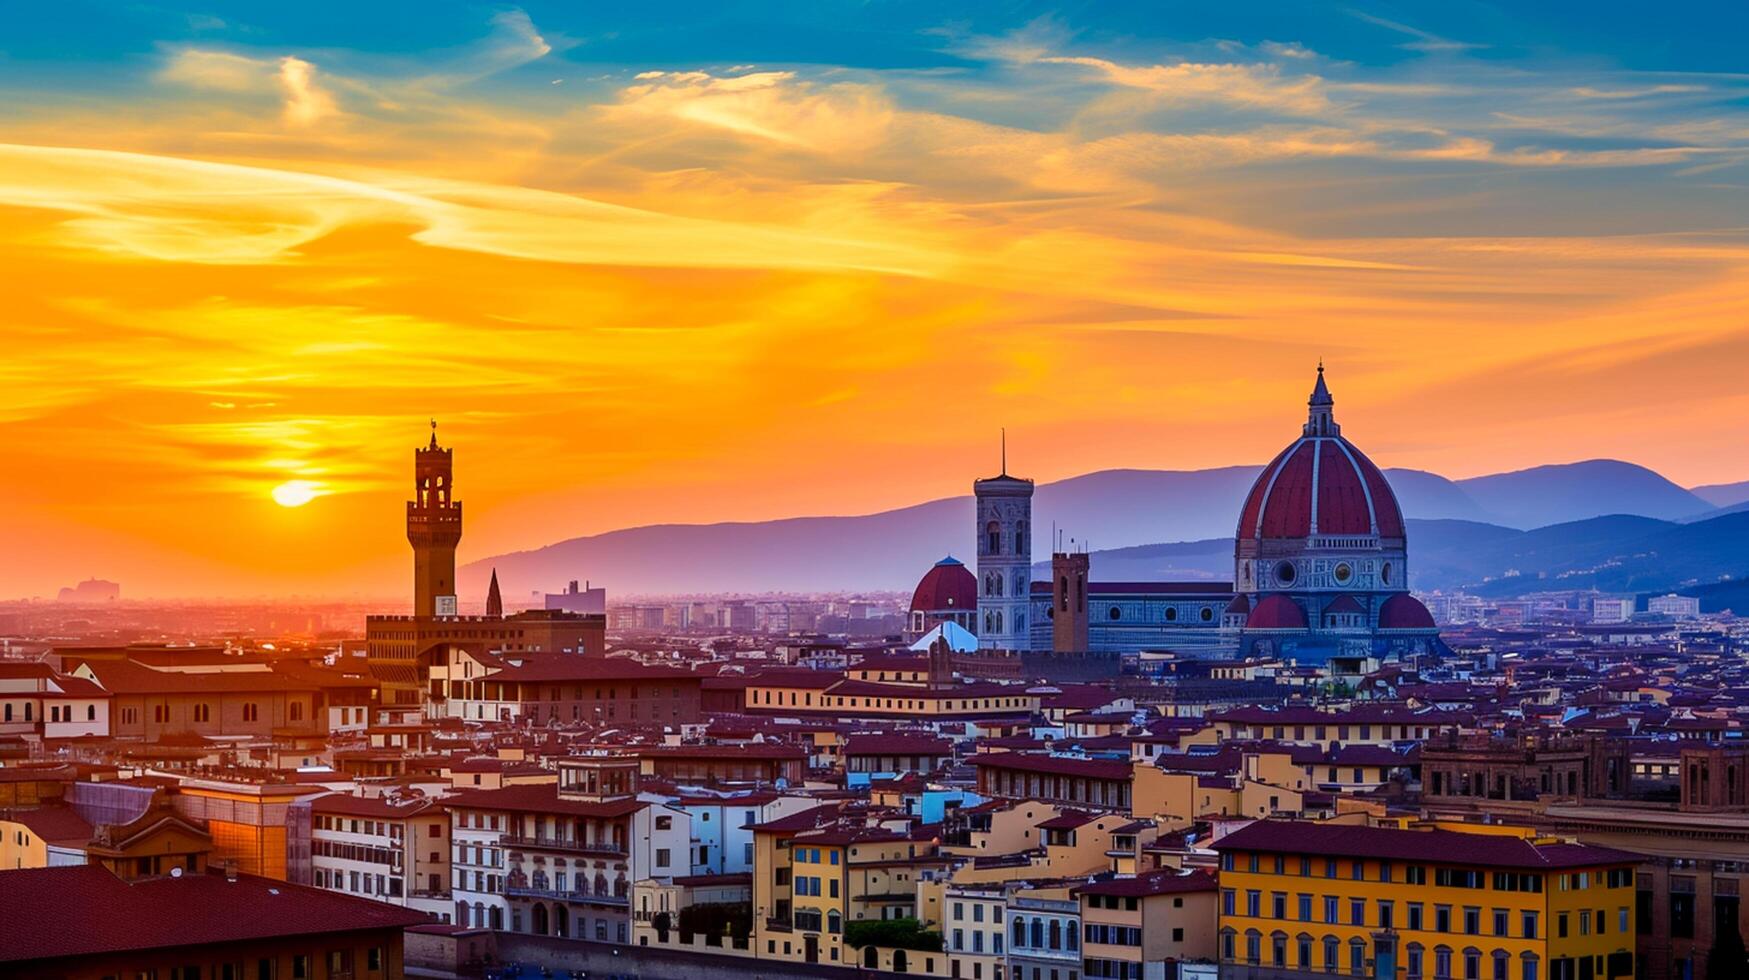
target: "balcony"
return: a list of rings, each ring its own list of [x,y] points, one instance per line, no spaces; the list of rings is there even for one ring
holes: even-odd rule
[[[508,833],[502,837],[503,844],[508,847],[561,851],[624,860],[629,859],[629,853],[622,841],[603,841],[587,842],[565,837]]]
[[[629,896],[624,896],[572,890],[562,891],[550,887],[542,888],[525,885],[511,886],[504,887],[504,894],[511,898],[537,899],[622,907],[629,907]]]

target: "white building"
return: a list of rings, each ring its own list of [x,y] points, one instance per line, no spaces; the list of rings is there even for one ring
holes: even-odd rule
[[[311,805],[311,885],[422,911],[448,923],[454,910],[450,890],[450,830],[448,813],[429,799],[394,800],[335,794],[315,799]]]
[[[690,874],[691,816],[684,809],[636,797],[639,761],[634,757],[592,756],[560,761],[558,783],[529,784],[462,793],[443,801],[452,813],[454,892],[457,924],[506,929],[513,932],[625,944],[630,940],[630,884],[645,879],[666,880]]]
[[[1700,600],[1696,597],[1683,596],[1672,593],[1667,595],[1650,598],[1648,602],[1648,610],[1651,614],[1682,620],[1697,619],[1700,615]]]
[[[750,827],[819,806],[819,801],[810,797],[784,796],[773,793],[754,793],[728,797],[706,796],[683,797],[670,804],[686,812],[690,818],[690,875],[751,873],[754,869],[754,835]]]
[[[1623,623],[1632,618],[1635,610],[1634,598],[1606,597],[1599,596],[1593,600],[1592,615],[1592,622],[1600,624]]]
[[[955,967],[954,975],[966,980],[1001,980],[1006,962],[1005,892],[1000,884],[980,885],[948,885],[943,896],[943,929],[945,949]]]

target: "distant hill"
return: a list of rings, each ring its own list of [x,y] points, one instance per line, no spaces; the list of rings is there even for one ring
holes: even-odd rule
[[[484,594],[489,572],[496,567],[506,596],[559,588],[566,580],[586,578],[607,584],[613,594],[643,593],[902,590],[910,588],[933,562],[950,553],[970,563],[975,557],[972,499],[965,495],[869,515],[804,517],[762,522],[652,525],[572,538],[537,549],[485,558],[462,567],[459,576],[464,605]],[[1417,588],[1472,584],[1516,570],[1525,575],[1578,575],[1589,563],[1641,567],[1643,576],[1657,579],[1662,558],[1645,563],[1615,551],[1679,519],[1702,519],[1686,527],[1707,528],[1714,505],[1641,467],[1614,461],[1591,461],[1457,481],[1419,470],[1386,470],[1410,523],[1411,561]],[[1052,529],[1096,548],[1095,577],[1107,580],[1231,577],[1231,540],[1239,507],[1261,467],[1239,466],[1193,471],[1109,470],[1039,485],[1034,499],[1034,559],[1048,558]],[[1683,565],[1701,582],[1717,563],[1710,559]],[[1637,517],[1622,522],[1605,515],[1618,510]]]
[[[1532,591],[1596,588],[1613,592],[1661,593],[1675,591],[1749,611],[1740,582],[1719,582],[1729,576],[1749,582],[1749,512],[1688,524],[1627,515],[1609,515],[1526,531],[1469,521],[1408,519],[1410,586],[1419,589],[1460,589],[1505,597]],[[1230,579],[1232,572],[1232,541],[1223,538],[1095,551],[1092,556],[1093,578],[1104,581]]]
[[[1749,502],[1749,481],[1701,486],[1690,488],[1690,492],[1717,508],[1729,508]]]
[[[1610,514],[1632,514],[1671,520],[1703,514],[1716,506],[1647,468],[1615,460],[1593,460],[1575,463],[1554,465],[1457,481],[1457,485],[1488,515],[1490,522],[1526,529]]]

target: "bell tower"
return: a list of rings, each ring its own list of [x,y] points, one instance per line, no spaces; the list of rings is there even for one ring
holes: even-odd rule
[[[978,623],[979,648],[1012,651],[1030,651],[1030,631],[1026,622],[1030,603],[1031,550],[1030,523],[1034,481],[1007,475],[1004,433],[1001,474],[973,482],[977,517]]]
[[[452,499],[452,450],[440,447],[436,439],[436,424],[434,420],[428,446],[415,451],[415,496],[407,504],[407,534],[414,553],[414,616],[456,616],[455,553],[462,531],[462,505]]]

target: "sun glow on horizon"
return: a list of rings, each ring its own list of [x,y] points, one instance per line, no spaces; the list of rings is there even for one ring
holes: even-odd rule
[[[17,478],[0,485],[0,538],[30,558],[0,567],[0,596],[46,594],[96,572],[162,594],[393,591],[403,575],[410,455],[440,416],[470,516],[463,560],[631,526],[874,512],[962,493],[995,462],[996,431],[1005,426],[1016,470],[1046,481],[1104,470],[1261,466],[1305,420],[1299,408],[1319,356],[1329,357],[1339,417],[1379,464],[1460,478],[1603,456],[1643,464],[1688,487],[1749,479],[1739,446],[1749,430],[1749,77],[1737,73],[1736,29],[1657,32],[1672,48],[1642,43],[1656,10],[1473,14],[1421,0],[1385,24],[1324,0],[1274,6],[1266,17],[1201,7],[1163,21],[1138,4],[1096,3],[1037,20],[999,3],[948,28],[928,5],[827,6],[845,47],[822,49],[815,16],[760,3],[756,36],[718,3],[689,30],[636,8],[596,14],[434,5],[416,37],[321,1],[252,7],[250,23],[142,14],[132,5],[32,5],[10,24],[0,85],[0,258],[9,289],[0,335],[0,443]]]
[[[306,480],[291,480],[276,486],[271,491],[272,499],[279,505],[286,508],[297,508],[305,505],[326,493],[321,484]]]

